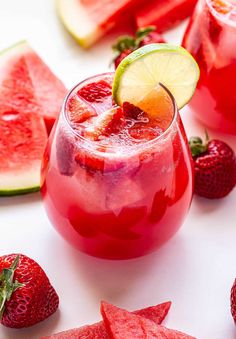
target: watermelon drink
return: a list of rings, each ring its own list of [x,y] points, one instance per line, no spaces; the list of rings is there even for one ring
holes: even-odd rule
[[[192,168],[185,134],[174,99],[168,90],[160,86],[160,98],[156,108],[161,115],[161,119],[151,119],[138,108],[127,102],[120,106],[115,105],[111,93],[113,74],[107,73],[85,80],[74,88],[66,98],[57,126],[51,135],[44,159],[42,171],[42,194],[48,215],[52,223],[62,236],[76,248],[91,255],[111,259],[125,259],[143,255],[157,248],[165,242],[178,230],[184,219],[189,208],[192,195]]]
[[[190,103],[190,106],[193,112],[204,124],[216,130],[236,135],[236,53],[236,0],[200,0],[191,19],[183,40],[183,46],[194,56],[200,67],[201,73],[200,79],[194,96]]]

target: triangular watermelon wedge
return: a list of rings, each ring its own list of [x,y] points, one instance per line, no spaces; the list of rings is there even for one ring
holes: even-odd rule
[[[146,338],[153,339],[194,339],[193,337],[178,331],[172,330],[159,325],[152,321],[141,316],[133,314],[125,310],[112,305],[102,301],[101,306],[101,313],[107,330],[110,336],[110,339],[142,339]]]
[[[134,14],[136,23],[138,28],[145,27],[151,25],[155,25],[158,32],[163,32],[173,27],[189,16],[190,16],[198,0],[149,0],[146,4],[136,8]]]
[[[41,338],[42,339],[76,339],[80,338],[93,339],[109,339],[109,335],[102,320],[101,322],[90,325],[84,326],[79,328],[61,332],[53,335]],[[149,319],[158,324],[162,323],[168,312],[171,306],[171,302],[167,302],[139,310],[133,312],[133,314],[137,314],[145,318]]]
[[[33,110],[40,114],[44,119],[48,133],[49,133],[61,109],[63,101],[67,93],[67,90],[63,83],[58,79],[44,62],[28,43],[27,41],[21,41],[0,53],[0,96],[1,94],[1,90],[2,82],[7,80],[8,76],[8,71],[9,73],[16,62],[20,66],[21,62],[24,62],[24,69],[16,75],[18,77],[17,81],[25,82],[25,72],[30,79],[32,89],[35,99],[35,106],[37,102],[38,108],[33,107]],[[9,97],[6,99],[13,101],[9,92]]]
[[[27,42],[23,41],[0,53],[0,195],[10,195],[21,194],[39,190],[40,182],[40,173],[41,161],[48,136],[47,131],[49,132],[55,119],[59,112],[65,92],[65,87],[51,72],[36,53],[30,47]]]
[[[132,13],[132,9],[140,3],[144,2],[144,0],[57,0],[56,2],[58,14],[62,22],[66,28],[82,47],[89,47],[115,25],[119,25],[122,26],[124,22],[124,15],[129,15]]]

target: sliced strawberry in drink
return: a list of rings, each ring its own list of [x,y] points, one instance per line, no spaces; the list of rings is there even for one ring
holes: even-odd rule
[[[198,0],[151,0],[144,5],[138,8],[135,13],[135,16],[137,27],[143,27],[151,25],[155,25],[158,32],[162,32],[166,30],[175,25],[187,17],[191,14],[197,1]]]
[[[90,325],[89,325],[74,329],[62,332],[49,336],[40,339],[71,339],[80,338],[93,339],[97,338],[102,339],[110,339],[103,321]],[[171,302],[166,302],[161,304],[132,312],[132,313],[137,314],[141,316],[151,320],[158,324],[161,324],[168,312],[171,306]]]
[[[102,171],[103,173],[104,167],[105,162],[103,157],[96,156],[96,154],[91,153],[85,149],[81,149],[76,155],[75,157],[75,161],[81,166],[91,171]]]
[[[146,113],[144,112],[138,107],[128,102],[124,102],[123,105],[123,111],[126,118],[131,118],[132,120],[132,124],[128,128],[128,130],[129,136],[137,140],[144,140],[146,141],[151,140],[159,136],[163,131],[161,127],[159,127],[159,122],[155,119],[150,119]]]
[[[193,337],[178,331],[165,328],[165,327],[158,325],[155,322],[138,315],[133,314],[125,310],[112,305],[102,301],[101,306],[101,313],[107,330],[109,334],[111,339],[132,339],[136,338],[143,339],[143,338],[162,339],[166,338],[171,339],[194,339]]]
[[[92,83],[90,83],[82,87],[77,93],[79,96],[87,101],[92,103],[97,102],[101,102],[105,99],[104,98],[111,96],[111,85],[105,81],[104,80],[100,80],[100,81]]]
[[[103,112],[96,117],[92,119],[91,120],[91,124],[87,127],[86,128],[84,132],[84,136],[89,139],[96,140],[101,136],[105,136],[110,135],[113,133],[115,133],[119,132],[121,128],[124,124],[124,116],[123,111],[120,107],[115,107]]]
[[[73,132],[69,130],[67,126],[60,125],[60,121],[58,131],[56,137],[56,148],[57,160],[58,168],[61,174],[70,176],[73,175],[76,167],[75,157],[76,151],[75,153],[77,141],[76,137]],[[93,117],[97,115],[96,112],[90,105],[83,103],[83,101],[78,99],[77,95],[74,95],[68,100],[66,108],[66,114],[72,129],[82,135],[84,127],[82,123]]]
[[[87,104],[83,103],[83,101],[78,99],[77,95],[73,95],[68,101],[66,109],[69,120],[73,123],[82,123],[88,119],[92,117],[97,115],[96,112],[93,107]]]
[[[123,105],[123,110],[125,117],[136,119],[137,119],[139,115],[140,116],[143,112],[141,109],[134,105],[128,102],[124,102]]]

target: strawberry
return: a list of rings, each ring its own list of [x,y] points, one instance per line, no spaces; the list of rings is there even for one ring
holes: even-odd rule
[[[133,52],[133,50],[129,48],[126,49],[119,54],[115,59],[114,61],[115,69],[116,69],[122,60],[131,53]]]
[[[47,318],[57,310],[59,302],[59,297],[50,283],[48,278],[42,268],[32,259],[22,254],[12,254],[8,255],[0,256],[0,322],[7,327],[18,328],[27,327],[35,324]]]
[[[135,35],[136,36],[126,35],[122,36],[118,38],[117,42],[112,46],[112,48],[115,53],[115,57],[113,61],[115,66],[115,68],[117,68],[119,64],[124,58],[135,50],[142,46],[153,43],[161,43],[165,42],[165,41],[160,33],[155,32],[156,27],[154,26],[149,26],[147,27],[138,29]]]
[[[111,94],[111,85],[106,82],[107,81],[101,80],[99,81],[90,83],[84,86],[79,90],[77,94],[84,99],[89,102],[102,102],[105,97],[109,97]]]
[[[93,109],[91,105],[90,106],[86,104],[81,100],[79,100],[78,96],[74,94],[69,100],[67,104],[66,111],[68,116],[71,123],[76,123],[74,124],[82,123],[88,119],[92,117],[97,115],[96,111]]]
[[[236,278],[234,282],[234,283],[231,289],[231,313],[233,317],[235,323],[236,325]]]
[[[153,43],[165,43],[165,41],[163,37],[160,33],[154,31],[152,32],[151,32],[146,36],[142,39],[139,45],[139,47]]]
[[[125,117],[130,118],[137,120],[139,116],[140,116],[144,113],[143,112],[141,109],[134,105],[128,102],[124,102],[122,106],[122,107]]]
[[[110,134],[119,132],[120,128],[124,125],[124,118],[123,111],[121,108],[117,107],[118,108],[112,108],[109,110],[103,112],[93,119],[89,126],[86,127],[84,131],[84,136],[87,138],[94,140],[98,140],[100,136],[110,135]]]
[[[211,199],[221,198],[227,195],[235,187],[236,181],[236,159],[234,151],[224,142],[219,140],[213,140],[209,141],[207,135],[205,145],[200,137],[192,137],[189,142],[194,162],[195,176],[195,192],[197,195]]]

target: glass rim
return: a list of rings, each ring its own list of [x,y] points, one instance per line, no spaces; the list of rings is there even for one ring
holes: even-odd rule
[[[160,83],[160,84],[170,98],[173,106],[173,115],[169,125],[164,131],[164,132],[159,135],[155,138],[151,140],[142,142],[140,144],[128,145],[106,145],[98,144],[95,140],[90,140],[84,137],[72,127],[66,108],[67,103],[72,94],[79,86],[88,81],[99,77],[112,75],[115,72],[103,72],[105,73],[100,73],[96,75],[91,76],[81,81],[74,86],[73,86],[64,99],[61,112],[62,116],[70,130],[75,136],[82,140],[85,144],[90,145],[95,145],[99,146],[99,149],[104,149],[108,150],[117,149],[115,150],[122,149],[128,149],[130,150],[142,148],[146,148],[156,143],[170,133],[177,121],[178,111],[177,104],[173,95],[170,90]],[[100,150],[95,150],[98,152]]]
[[[211,0],[205,0],[205,2],[207,5],[212,14],[217,19],[221,22],[233,28],[236,28],[236,19],[235,21],[229,18],[228,15],[225,15],[218,12],[213,6]],[[224,0],[225,3],[231,5],[235,7],[235,17],[236,15],[236,3],[234,4],[228,0]]]

